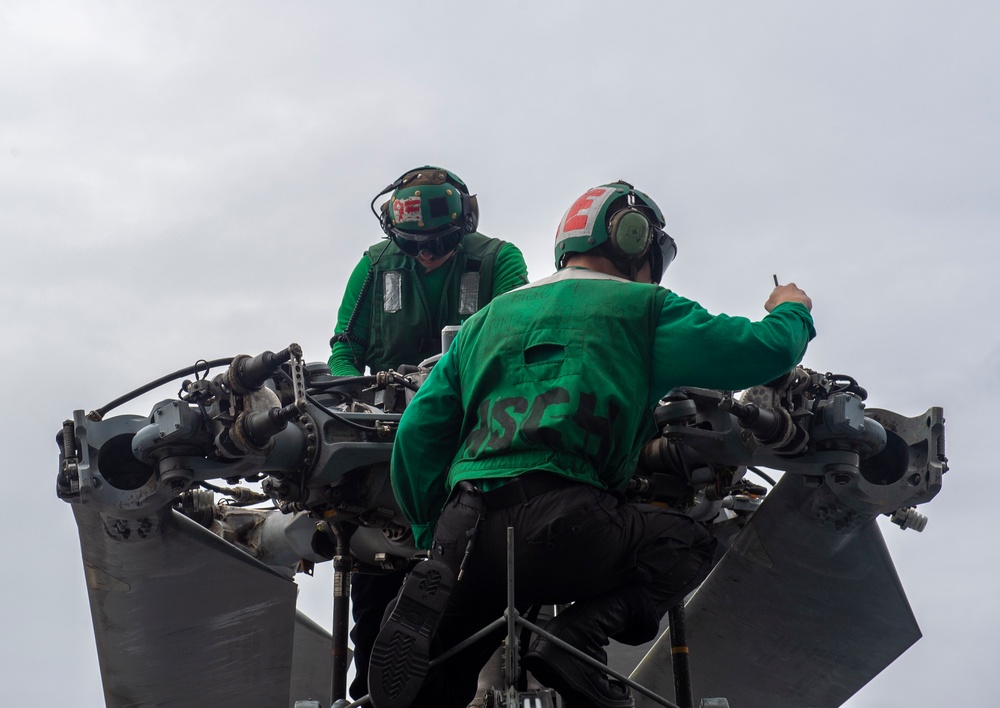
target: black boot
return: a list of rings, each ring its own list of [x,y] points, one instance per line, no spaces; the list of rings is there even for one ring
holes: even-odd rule
[[[538,636],[524,658],[524,666],[543,684],[559,692],[567,706],[574,708],[588,707],[613,708],[634,708],[635,704],[628,687],[594,667],[574,657],[547,639]],[[545,625],[545,630],[605,665],[608,659],[605,650],[610,635],[616,634],[634,622],[634,611],[626,597],[619,594],[576,603]]]
[[[468,482],[460,482],[437,522],[430,559],[417,564],[405,580],[396,603],[383,624],[371,652],[368,683],[372,704],[375,708],[411,708],[427,677],[432,643],[456,582],[467,556],[471,554],[476,532],[484,511],[481,492]]]
[[[447,564],[439,560],[427,560],[417,564],[405,580],[398,599],[387,620],[382,626],[371,652],[368,682],[372,705],[376,708],[407,708],[411,706],[426,678],[430,659],[430,648],[454,584],[454,574]]]

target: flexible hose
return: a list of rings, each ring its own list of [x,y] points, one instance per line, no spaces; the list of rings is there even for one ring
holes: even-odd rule
[[[120,405],[136,398],[164,384],[185,376],[195,375],[203,370],[207,371],[215,366],[227,366],[233,361],[234,357],[227,357],[205,362],[203,361],[159,378],[116,399],[103,406],[88,413],[87,418],[93,421],[101,421],[107,413]]]

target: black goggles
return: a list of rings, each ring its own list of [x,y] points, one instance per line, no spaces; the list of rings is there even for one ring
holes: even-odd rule
[[[391,232],[392,240],[405,255],[415,258],[423,251],[437,258],[444,256],[452,252],[458,245],[462,237],[461,230],[454,226],[449,226],[442,232],[431,234],[412,234],[393,228]]]
[[[661,229],[654,229],[654,238],[649,250],[649,260],[651,271],[651,278],[653,282],[660,283],[666,270],[675,258],[677,253],[677,248],[674,239]]]

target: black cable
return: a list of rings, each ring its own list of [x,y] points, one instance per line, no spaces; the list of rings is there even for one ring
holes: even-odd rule
[[[375,426],[365,426],[350,420],[338,413],[318,402],[309,392],[305,393],[306,400],[321,411],[333,418],[351,427],[369,432],[379,432]],[[278,372],[287,382],[293,382],[290,374],[281,368]],[[368,378],[366,377],[356,377],[359,378]]]
[[[747,469],[752,471],[771,485],[772,487],[776,485],[776,481],[771,477],[758,468],[753,466],[748,466]]]
[[[321,404],[310,394],[306,394],[306,399],[317,408],[331,417],[351,427],[368,432],[379,432],[375,426],[366,426],[347,419],[340,414],[328,408]]]
[[[374,375],[361,375],[363,376],[345,377],[337,377],[332,381],[323,383],[311,384],[309,388],[316,391],[323,392],[327,392],[333,389],[338,389],[346,386],[371,384],[377,382],[378,377]],[[401,374],[394,372],[393,381],[415,392],[419,390],[419,386]]]
[[[314,383],[310,384],[309,389],[322,392],[353,385],[365,385],[375,383],[378,378],[373,375],[362,375],[358,376],[336,377],[333,381],[321,383]]]
[[[398,178],[373,197],[370,203],[370,210],[382,226],[383,221],[382,216],[376,211],[374,205],[380,196],[388,193],[393,192],[403,184],[403,179],[407,173]]]
[[[346,418],[335,411],[328,408],[307,393],[305,399],[335,420],[338,420],[345,425],[359,430],[363,430],[368,433],[377,433],[379,429],[372,425],[362,425]]]
[[[353,363],[356,369],[361,373],[364,365],[363,360],[359,362],[359,354],[355,351],[354,344],[358,344],[362,349],[362,354],[368,346],[368,342],[354,334],[353,330],[360,311],[361,306],[369,291],[375,275],[376,267],[392,240],[389,240],[370,266],[350,316],[343,332],[335,335],[330,341],[331,347],[336,343],[342,342],[347,344],[350,348]],[[376,195],[376,199],[381,195]]]
[[[353,331],[360,311],[361,306],[369,291],[375,275],[375,262],[369,268],[355,303],[354,307],[343,332],[334,336],[331,341],[331,345],[342,342],[347,344],[350,348],[353,364],[358,371],[362,372],[363,361],[359,362],[359,355],[354,346],[356,344],[360,346],[362,355],[368,344],[367,340],[355,335]]]
[[[415,392],[419,390],[419,386],[418,386],[407,378],[401,375],[396,374],[393,379],[394,382],[400,384],[409,389]]]
[[[850,392],[856,394],[862,401],[867,400],[868,394],[867,390],[859,385],[856,379],[848,375],[838,374],[827,372],[825,375],[828,380],[839,388],[836,390]]]
[[[335,343],[343,342],[349,346],[354,366],[359,372],[363,374],[363,360],[359,362],[358,354],[355,350],[354,344],[358,344],[362,349],[362,355],[369,342],[353,334],[353,330],[362,304],[369,290],[376,271],[376,266],[392,241],[391,233],[386,228],[382,217],[375,210],[374,204],[380,196],[393,191],[403,184],[403,175],[374,196],[370,203],[370,210],[379,222],[381,227],[386,234],[387,242],[369,268],[351,314],[343,332],[335,335],[330,341],[331,349]]]
[[[184,376],[195,375],[200,371],[204,370],[207,377],[207,371],[215,366],[229,365],[235,357],[228,357],[207,361],[199,361],[194,365],[174,372],[159,378],[116,399],[102,407],[88,413],[87,418],[94,421],[100,421],[111,410],[168,382]]]

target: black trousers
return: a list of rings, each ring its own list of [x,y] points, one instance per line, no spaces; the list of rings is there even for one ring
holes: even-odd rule
[[[395,599],[406,575],[405,568],[384,574],[354,573],[351,579],[351,603],[353,622],[350,637],[354,646],[354,655],[355,677],[349,687],[349,695],[356,700],[368,694],[368,672],[372,649],[388,605]]]
[[[620,497],[586,484],[569,483],[505,508],[490,508],[483,494],[458,489],[437,522],[433,554],[457,558],[466,546],[470,518],[481,516],[476,542],[462,581],[457,583],[439,629],[433,649],[435,656],[502,616],[507,600],[507,527],[514,528],[515,601],[520,613],[535,604],[560,604],[591,599],[590,608],[615,594],[626,593],[633,613],[609,634],[623,643],[640,644],[655,637],[661,617],[707,577],[717,542],[703,527],[685,515],[656,506],[625,503]],[[478,672],[503,638],[506,629],[502,629],[431,671],[415,705],[463,708],[475,697]]]

